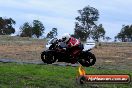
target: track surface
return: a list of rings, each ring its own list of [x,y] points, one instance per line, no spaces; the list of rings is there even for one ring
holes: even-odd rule
[[[12,63],[25,64],[36,64],[47,65],[41,61],[39,62],[40,61],[36,62],[25,62],[17,61],[13,59],[0,59],[0,62],[5,63]],[[75,67],[80,65],[78,64],[73,64],[65,63],[55,62],[57,63],[53,63],[52,65],[65,66],[72,66]]]

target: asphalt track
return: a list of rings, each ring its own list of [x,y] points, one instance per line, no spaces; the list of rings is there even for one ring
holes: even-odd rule
[[[29,62],[17,61],[13,59],[0,59],[0,62],[3,63],[12,63],[25,64],[35,64],[42,65],[46,65],[48,64],[41,62],[43,61],[39,62],[35,61],[37,62]],[[71,64],[59,62],[55,62],[57,63],[53,63],[52,65],[65,66],[71,66],[76,67],[80,65],[78,64]]]

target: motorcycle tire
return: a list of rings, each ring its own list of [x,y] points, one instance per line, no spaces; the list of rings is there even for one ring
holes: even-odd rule
[[[96,59],[95,55],[90,52],[85,52],[84,55],[83,54],[81,58],[78,62],[83,66],[88,67],[94,65],[96,61]]]
[[[56,60],[52,52],[42,52],[41,54],[41,58],[44,63],[51,64],[55,62]]]

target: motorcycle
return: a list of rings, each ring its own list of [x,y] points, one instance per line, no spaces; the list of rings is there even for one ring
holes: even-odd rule
[[[75,50],[69,50],[66,48],[66,44],[63,42],[59,41],[59,39],[55,38],[51,39],[46,45],[46,50],[41,53],[41,58],[44,63],[51,64],[55,62],[63,62],[70,63],[74,64],[78,62],[83,66],[88,67],[94,65],[96,61],[96,58],[94,54],[90,52],[95,45],[95,43],[80,44],[79,48],[75,48]]]

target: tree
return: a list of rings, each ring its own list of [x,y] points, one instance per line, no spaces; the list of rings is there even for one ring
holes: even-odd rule
[[[41,35],[42,37],[42,35],[44,32],[45,28],[42,23],[41,21],[37,20],[33,20],[33,35],[35,35],[38,39]]]
[[[27,22],[25,22],[20,28],[21,32],[20,36],[23,37],[32,37],[33,33],[32,34],[33,30],[33,29],[31,25]]]
[[[4,18],[0,17],[0,35],[11,35],[9,34],[15,33],[15,28],[12,26],[16,24],[16,22],[11,18]]]
[[[86,41],[88,37],[89,38],[90,37],[90,33],[92,29],[96,24],[96,20],[97,21],[99,17],[99,13],[98,10],[92,7],[88,6],[87,6],[81,10],[78,10],[78,12],[80,16],[79,16],[75,18],[77,21],[76,23],[75,21],[75,25],[74,34],[78,39],[79,37],[81,41]]]
[[[95,26],[94,28],[91,32],[92,39],[96,41],[97,42],[99,42],[99,39],[102,38],[104,39],[105,35],[105,31],[102,25],[103,24],[99,24],[99,26]]]
[[[119,33],[118,33],[116,37],[115,35],[115,39],[119,39],[118,40],[123,42],[124,40],[125,42],[125,37],[124,30],[124,26],[121,27],[123,27]]]
[[[127,26],[123,25],[121,31],[117,34],[118,35],[114,37],[120,41],[125,42],[132,42],[132,25],[125,25]]]
[[[45,29],[42,23],[43,22],[41,22],[37,20],[33,20],[33,23],[31,24],[27,22],[24,23],[20,28],[21,32],[20,36],[23,37],[32,37],[34,34],[38,39],[41,35],[42,37],[42,33],[43,34]]]
[[[52,28],[53,36],[56,37],[58,35],[57,30],[57,28]]]
[[[109,42],[107,41],[111,40],[111,38],[107,36],[106,38],[105,36],[106,41]]]
[[[57,28],[52,28],[52,30],[48,33],[46,37],[51,39],[52,38],[56,37],[58,35],[57,30]]]

